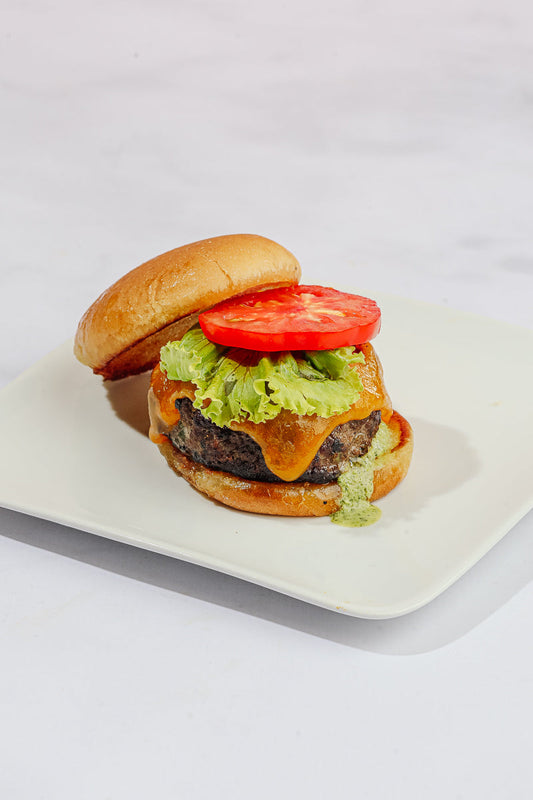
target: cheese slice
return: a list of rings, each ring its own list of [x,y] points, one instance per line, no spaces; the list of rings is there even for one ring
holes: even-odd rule
[[[367,343],[359,346],[365,357],[365,362],[355,366],[361,378],[363,389],[358,399],[346,412],[325,418],[316,415],[302,416],[283,410],[273,419],[258,423],[247,421],[231,422],[231,429],[246,433],[260,446],[266,465],[276,476],[287,482],[295,480],[306,471],[325,440],[337,426],[351,420],[361,420],[380,409],[383,421],[387,422],[392,414],[392,406],[384,385],[381,364],[372,346]],[[170,430],[179,421],[179,412],[175,407],[175,400],[186,396],[193,401],[196,387],[190,382],[172,381],[167,378],[157,365],[153,372],[149,396],[152,423],[149,437],[156,443],[165,440]]]

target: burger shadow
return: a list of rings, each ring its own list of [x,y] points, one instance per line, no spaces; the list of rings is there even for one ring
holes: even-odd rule
[[[117,417],[143,436],[148,436],[149,424],[147,401],[147,395],[150,384],[150,371],[145,373],[113,381],[103,381],[109,403]]]
[[[532,575],[529,537],[532,512],[525,518],[470,571],[428,605],[403,617],[380,620],[366,620],[335,613],[262,587],[206,568],[5,509],[0,509],[0,528],[7,537],[32,546],[41,548],[122,576],[174,592],[179,603],[179,595],[186,595],[356,649],[387,655],[415,655],[436,650],[464,636],[501,607],[530,582]],[[419,511],[431,496],[451,491],[458,483],[468,481],[479,469],[474,451],[460,432],[422,420],[414,420],[416,448],[412,471],[402,486],[401,514],[404,510],[406,522]],[[109,401],[118,417],[140,434],[147,435],[146,393],[149,381],[148,374],[105,384]],[[452,471],[435,462],[427,462],[426,456],[452,447],[456,457],[456,468]]]
[[[445,426],[410,416],[409,419],[413,429],[414,445],[413,455],[408,474],[401,486],[401,520],[407,523],[415,518],[422,509],[435,497],[448,494],[458,487],[468,483],[480,470],[481,466],[478,455],[462,432],[449,426]],[[380,528],[383,532],[399,522],[398,516],[386,515],[380,520]],[[453,458],[442,458],[434,455],[444,453],[453,453]],[[396,498],[400,490],[394,490]]]

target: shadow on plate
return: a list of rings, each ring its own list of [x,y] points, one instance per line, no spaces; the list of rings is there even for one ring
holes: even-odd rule
[[[413,457],[407,477],[394,492],[395,501],[401,503],[401,520],[407,530],[409,524],[433,498],[451,493],[458,487],[466,484],[482,469],[478,455],[464,434],[455,428],[438,424],[419,418],[410,418],[414,436],[414,448]],[[397,527],[400,521],[399,515],[389,516],[384,512],[379,524],[383,532],[392,526]]]
[[[142,374],[115,381],[106,381],[104,384],[109,402],[116,416],[143,436],[148,436],[149,424],[147,400],[147,395],[150,383],[150,371]]]

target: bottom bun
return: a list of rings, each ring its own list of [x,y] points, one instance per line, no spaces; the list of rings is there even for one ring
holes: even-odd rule
[[[228,506],[245,511],[272,515],[308,517],[330,515],[340,508],[341,489],[336,481],[326,484],[319,484],[306,482],[272,483],[247,480],[226,472],[212,470],[193,461],[179,451],[169,442],[162,442],[158,447],[172,469],[187,480],[193,487],[211,498]],[[378,500],[390,492],[406,475],[411,460],[413,448],[413,437],[411,425],[395,411],[387,424],[393,436],[393,445],[390,451],[376,459],[374,470],[374,486],[371,501]]]

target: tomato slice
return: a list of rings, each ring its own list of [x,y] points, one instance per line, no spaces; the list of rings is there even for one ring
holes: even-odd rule
[[[381,315],[378,305],[371,299],[320,286],[297,285],[239,296],[222,302],[199,316],[200,325],[207,338],[218,344],[245,349],[270,352],[292,350],[323,350],[364,343],[376,336],[380,329]]]

